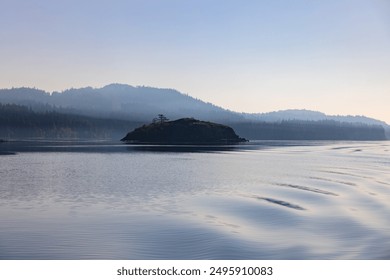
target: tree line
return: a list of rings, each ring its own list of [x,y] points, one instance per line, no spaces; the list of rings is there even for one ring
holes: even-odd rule
[[[331,120],[305,121],[289,120],[291,121],[271,122],[258,122],[236,123],[230,124],[239,135],[249,139],[266,140],[386,140],[385,129],[379,125],[371,125],[359,123],[350,123]]]
[[[10,104],[0,104],[0,139],[23,138],[30,138],[34,137],[47,138],[83,138],[94,139],[99,138],[120,139],[130,131],[144,123],[137,121],[97,118],[56,112],[50,110],[37,112],[25,106]],[[348,123],[331,120],[313,121],[295,121],[270,122],[245,122],[223,123],[232,127],[238,135],[247,139],[270,140],[386,140],[384,128],[379,125],[373,125],[354,123]],[[162,123],[168,120],[163,114],[152,120],[157,123]]]
[[[131,129],[137,127],[140,123],[122,120],[102,119],[77,115],[60,113],[54,111],[36,112],[25,106],[10,104],[0,104],[0,138],[6,139],[15,138],[34,138],[38,137],[43,138],[102,138],[119,139]]]

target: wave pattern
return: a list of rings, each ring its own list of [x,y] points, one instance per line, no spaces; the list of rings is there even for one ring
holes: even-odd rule
[[[390,253],[390,142],[306,143],[277,142],[256,142],[230,149],[214,149],[210,146],[207,150],[189,149],[133,149],[119,145],[94,144],[92,148],[87,144],[56,147],[55,143],[48,148],[37,145],[31,151],[24,145],[19,149],[3,150],[0,159],[0,259],[389,259]]]

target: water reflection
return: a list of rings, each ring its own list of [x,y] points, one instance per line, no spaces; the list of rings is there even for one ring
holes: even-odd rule
[[[238,145],[225,145],[227,146],[217,145],[212,146],[204,145],[127,145],[126,150],[133,152],[158,152],[165,153],[163,152],[176,153],[205,153],[220,152],[237,151],[243,148]]]
[[[126,145],[120,142],[94,141],[21,141],[0,144],[0,222],[0,259],[244,259],[372,259],[389,257],[390,239],[389,203],[390,191],[390,164],[387,150],[390,143],[360,143],[331,143],[323,144],[312,142],[253,142],[231,146],[188,146]],[[350,152],[361,148],[360,153]]]
[[[156,145],[134,144],[127,144],[119,141],[115,141],[67,140],[35,140],[22,140],[2,142],[0,146],[0,155],[13,155],[20,152],[70,152],[93,153],[113,153],[134,152],[187,153],[201,153],[224,152],[229,152],[249,150],[259,150],[280,147],[288,147],[321,145],[321,142],[309,141],[254,141],[243,143],[228,145]]]
[[[0,147],[0,155],[13,155],[20,152],[58,152],[97,153],[112,153],[135,152],[157,152],[162,153],[166,152],[171,153],[201,153],[224,152],[242,150],[251,146],[244,146],[239,144],[235,145],[152,145],[130,144],[126,144],[119,142],[94,142],[88,141],[84,142],[66,141],[14,141],[12,142],[3,143]]]

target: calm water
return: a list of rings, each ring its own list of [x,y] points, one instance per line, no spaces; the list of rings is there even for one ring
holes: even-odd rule
[[[93,143],[51,142],[0,143],[0,259],[390,259],[390,142],[256,142],[235,147],[176,147],[128,146],[117,143],[97,142]]]

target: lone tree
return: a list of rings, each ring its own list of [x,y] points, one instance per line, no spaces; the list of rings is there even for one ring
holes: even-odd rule
[[[166,115],[160,114],[159,113],[157,117],[153,119],[153,123],[163,124],[165,122],[170,120],[164,116]]]

